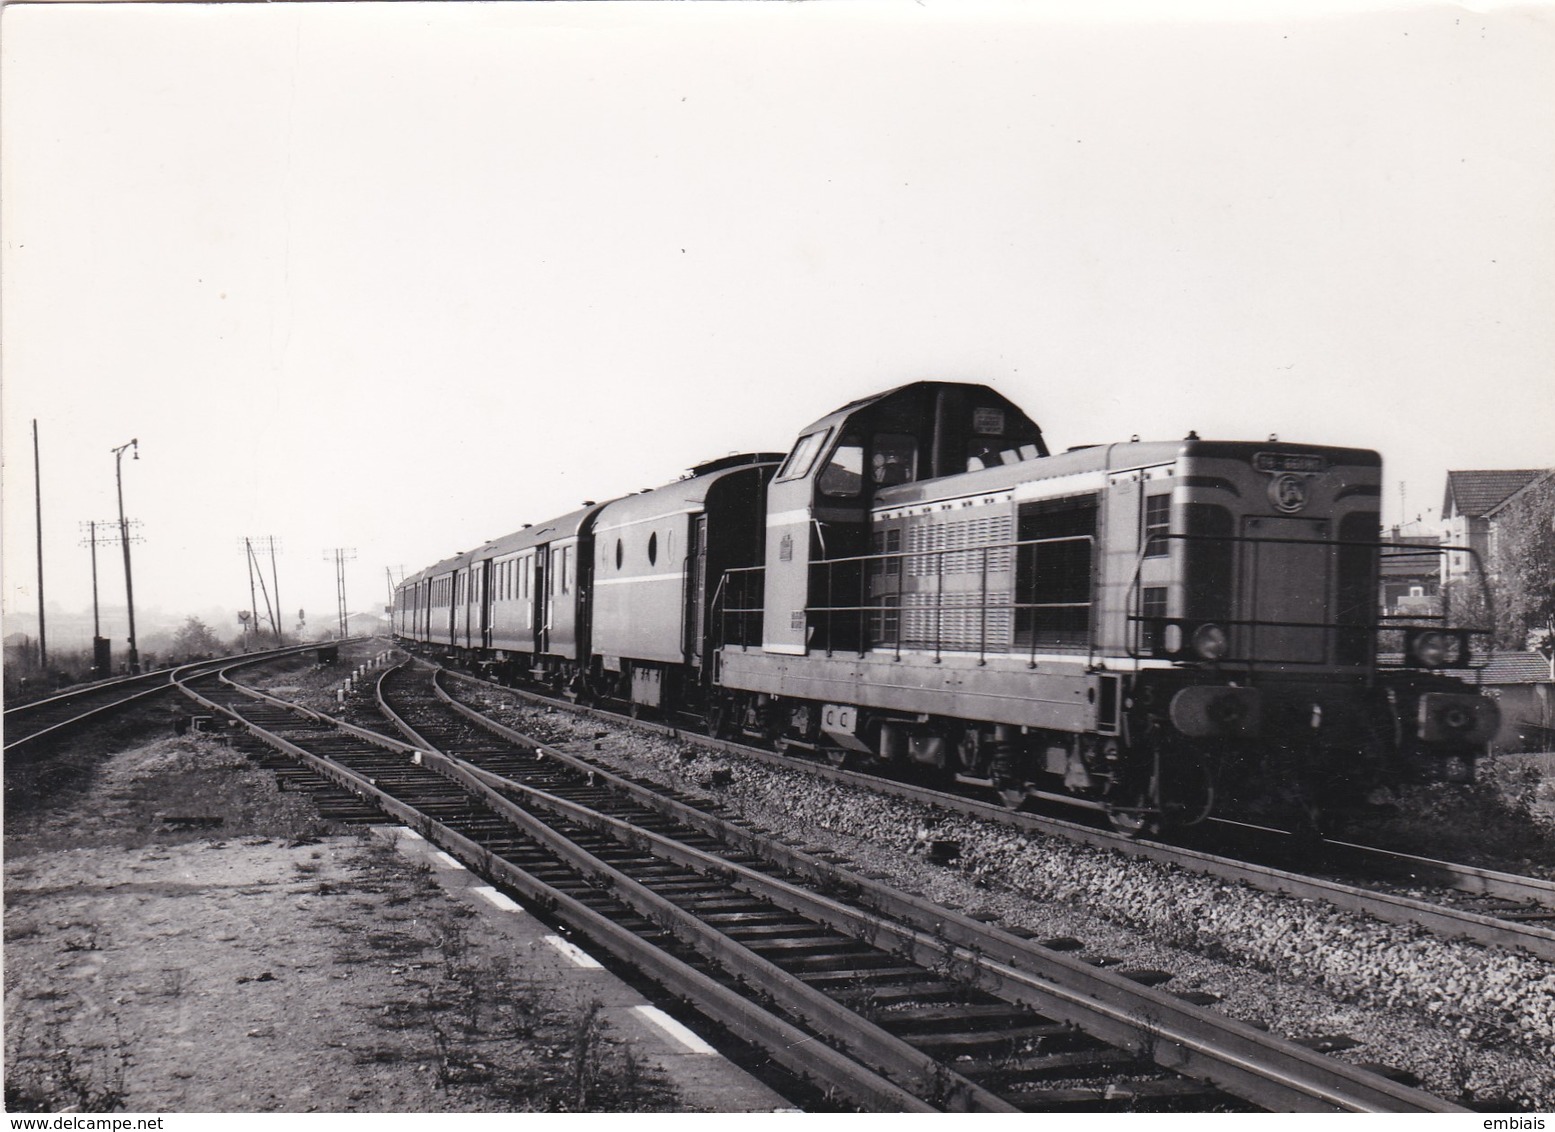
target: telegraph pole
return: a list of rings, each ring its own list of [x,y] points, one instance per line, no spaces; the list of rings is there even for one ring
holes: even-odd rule
[[[344,564],[348,561],[354,560],[356,556],[356,548],[336,548],[332,551],[325,551],[326,558],[332,553],[336,565],[337,583],[337,609],[338,637],[343,640],[348,634],[348,617],[346,596]]]
[[[253,544],[256,540],[245,537],[244,542],[250,568],[251,600],[254,577],[257,569],[260,591],[266,599],[267,615],[278,644],[281,643],[280,617],[277,594],[277,604],[272,606],[269,588],[265,584],[262,567],[259,566]],[[265,540],[270,545],[273,565],[274,541],[273,536],[265,536]],[[257,607],[254,612],[257,629]]]
[[[43,541],[41,507],[41,464],[39,452],[38,425],[35,418],[32,423],[33,431],[35,466],[35,489],[37,546],[39,654],[40,668],[46,675],[47,663],[45,625],[43,550]]]
[[[99,591],[96,549],[99,541],[112,541],[111,536],[105,536],[100,540],[97,528],[100,524],[106,528],[109,524],[90,521],[84,524],[88,531],[87,541],[91,549],[94,625],[93,648],[93,669],[97,676],[111,675],[111,659],[110,642],[102,637],[100,627]]]
[[[266,536],[270,554],[272,573],[272,585],[275,597],[277,642],[278,646],[284,645],[284,634],[282,628],[281,606],[276,561],[276,539],[272,536]]]
[[[138,461],[138,439],[133,440],[112,450],[116,458],[116,479],[118,494],[120,531],[125,571],[129,627],[129,646],[128,663],[131,674],[138,674],[140,670],[135,625],[129,532],[124,513],[122,483],[122,454],[127,449],[133,449],[133,459]]]
[[[252,549],[245,538],[245,555],[247,563],[251,598],[249,607],[251,615],[249,627],[256,635],[258,631],[257,606],[255,595],[254,564]]]

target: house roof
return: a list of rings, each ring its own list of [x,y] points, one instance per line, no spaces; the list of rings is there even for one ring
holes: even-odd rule
[[[1545,469],[1523,469],[1519,470],[1449,470],[1441,513],[1444,517],[1453,514],[1474,518],[1480,517],[1526,485],[1544,474]]]
[[[1537,474],[1525,484],[1512,492],[1488,511],[1487,516],[1493,519],[1495,515],[1513,504],[1519,497],[1545,481],[1555,477],[1555,469],[1548,469]]]
[[[1521,651],[1495,653],[1480,673],[1482,684],[1493,685],[1543,683],[1551,682],[1551,662],[1538,652]]]

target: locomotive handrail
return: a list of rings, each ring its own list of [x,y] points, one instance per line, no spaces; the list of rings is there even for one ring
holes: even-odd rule
[[[1036,569],[1037,558],[1026,567],[1018,560],[1023,549],[1062,544],[1084,544],[1091,548],[1094,563],[1094,535],[1066,535],[1034,539],[1020,539],[967,547],[889,551],[822,560],[811,565],[826,568],[826,604],[807,604],[803,609],[807,625],[817,618],[825,632],[825,654],[837,653],[837,615],[859,615],[856,654],[863,657],[871,648],[893,647],[899,657],[904,646],[932,649],[937,662],[945,653],[963,651],[946,638],[946,614],[975,614],[978,618],[976,645],[965,648],[983,661],[992,652],[1006,656],[1023,643],[1029,645],[1028,664],[1034,665],[1038,649],[1093,654],[1096,647],[1095,620],[1087,616],[1082,640],[1042,640],[1034,616],[1026,643],[1021,641],[1020,613],[1094,609],[1095,570],[1090,570],[1091,601],[1013,601],[1022,568]],[[722,644],[750,648],[744,619],[764,614],[762,606],[734,606],[727,603],[726,580],[733,591],[736,574],[748,578],[762,576],[765,567],[743,567],[726,570],[720,579],[715,600]],[[946,606],[946,558],[955,555],[979,557],[977,602]],[[925,565],[932,559],[934,566],[931,606],[903,607],[900,579],[911,576],[926,577]],[[1009,564],[997,568],[1011,574],[1011,600],[989,600],[990,557],[995,554],[1009,555]],[[835,589],[838,566],[859,566],[859,603],[839,603]],[[990,646],[990,613],[1009,613],[1008,647]],[[904,613],[931,617],[932,631],[916,638],[904,632]],[[870,632],[869,615],[880,615],[882,629],[890,612],[895,612],[894,633]],[[895,592],[868,594],[869,585],[888,578],[898,579]],[[735,617],[741,640],[731,640],[729,618]],[[908,567],[890,571],[885,565],[905,560]],[[1061,627],[1056,633],[1075,632]]]
[[[805,613],[825,613],[829,620],[837,613],[883,614],[897,610],[894,635],[888,640],[877,640],[875,634],[860,633],[859,656],[882,644],[893,645],[899,658],[904,644],[933,649],[937,663],[945,653],[963,651],[945,638],[945,614],[978,614],[977,645],[964,651],[974,652],[982,663],[991,651],[1006,655],[1021,643],[1020,612],[1093,609],[1095,599],[1084,601],[1034,602],[1014,600],[1023,567],[1019,557],[1022,549],[1061,544],[1084,543],[1094,551],[1094,535],[1066,535],[1034,539],[1019,539],[976,546],[877,552],[816,563],[827,566],[856,563],[882,566],[879,571],[861,571],[861,590],[871,582],[893,577],[898,579],[895,593],[880,593],[858,605],[808,606]],[[924,575],[912,560],[934,558],[933,633],[915,640],[904,633],[902,612],[931,612],[898,604],[903,595],[900,578]],[[946,606],[945,563],[952,555],[979,556],[977,603]],[[1034,665],[1038,647],[1077,653],[1095,650],[1095,620],[1087,617],[1083,641],[1041,640],[1034,618],[1030,630],[1028,663]],[[1012,564],[996,568],[1012,575],[1011,600],[988,601],[989,558],[994,553],[1009,554]],[[1009,648],[989,648],[989,611],[1010,613]],[[908,569],[886,570],[884,564],[908,559]],[[1093,587],[1095,571],[1091,570],[1088,585]],[[1038,560],[1033,558],[1029,568],[1034,569]],[[836,650],[828,646],[828,656]]]
[[[1288,621],[1218,617],[1210,619],[1143,615],[1142,569],[1152,543],[1157,540],[1189,542],[1213,542],[1241,546],[1272,544],[1330,548],[1359,548],[1380,552],[1397,551],[1396,557],[1420,557],[1456,553],[1469,554],[1480,583],[1480,591],[1492,626],[1494,622],[1493,603],[1479,553],[1472,548],[1442,545],[1430,546],[1384,540],[1304,539],[1276,536],[1220,535],[1197,533],[1156,533],[1138,550],[1128,592],[1126,620],[1140,629],[1149,624],[1164,625],[1210,621],[1223,627],[1282,628],[1362,631],[1372,636],[1374,646],[1363,661],[1353,666],[1375,672],[1382,664],[1375,644],[1380,633],[1410,627],[1406,624],[1383,625],[1392,621],[1424,621],[1447,625],[1451,612],[1390,615],[1379,611],[1373,601],[1365,623],[1346,623],[1335,621]],[[1325,659],[1275,658],[1260,656],[1257,662],[1291,666],[1328,667],[1335,663]],[[1142,633],[1135,631],[1125,644],[1126,652],[1135,660],[1156,654],[1142,647]],[[1464,626],[1460,630],[1470,636],[1487,637],[1494,633],[1491,626]],[[1252,663],[1253,657],[1227,657],[1222,659]],[[1483,649],[1487,664],[1493,651],[1493,645]],[[1465,665],[1476,670],[1485,665]]]

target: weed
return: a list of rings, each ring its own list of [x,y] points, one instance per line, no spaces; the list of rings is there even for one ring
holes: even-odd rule
[[[116,1041],[112,1051],[102,1051],[90,1060],[83,1049],[73,1047],[57,1023],[50,1023],[39,1044],[29,1043],[30,1032],[24,1017],[7,1044],[5,1092],[5,1110],[12,1112],[78,1111],[104,1113],[122,1111],[126,1100],[125,1059],[122,1041]],[[113,1017],[114,1030],[118,1029],[117,1016]]]

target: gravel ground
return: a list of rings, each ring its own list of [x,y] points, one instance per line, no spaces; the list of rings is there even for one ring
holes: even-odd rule
[[[4,850],[5,1103],[7,1111],[345,1111],[442,1112],[674,1110],[682,1103],[660,1070],[638,1063],[582,991],[532,980],[505,934],[373,837],[335,833],[304,795],[279,789],[276,777],[213,736],[165,737],[172,719],[151,719],[160,738],[78,755],[69,783],[7,792]],[[285,678],[324,689],[339,676],[301,668]]]
[[[1294,1039],[1346,1034],[1364,1043],[1340,1056],[1408,1071],[1438,1095],[1483,1107],[1549,1111],[1555,1104],[1555,966],[1522,955],[1437,939],[1420,929],[1384,924],[1316,902],[1279,897],[1148,862],[881,797],[735,757],[693,751],[686,743],[620,729],[601,739],[601,723],[522,704],[496,689],[477,694],[507,724],[552,743],[589,741],[593,758],[661,783],[716,794],[743,817],[784,836],[835,852],[858,868],[881,871],[899,886],[968,912],[997,912],[1005,925],[1085,941],[1087,955],[1119,957],[1130,965],[1175,971],[1170,990],[1204,990],[1222,997],[1216,1009]],[[948,865],[929,864],[921,850],[929,839],[959,841],[960,857]]]

